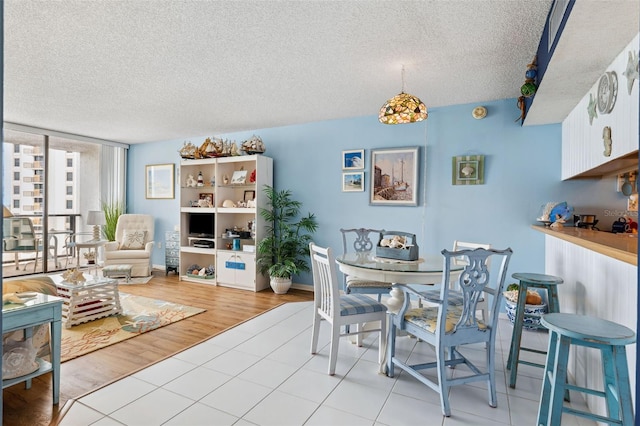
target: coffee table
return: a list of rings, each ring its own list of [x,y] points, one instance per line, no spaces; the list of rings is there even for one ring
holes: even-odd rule
[[[122,308],[120,303],[117,280],[103,277],[94,277],[83,283],[76,284],[65,282],[56,283],[58,296],[64,299],[62,310],[62,322],[66,328],[86,322],[105,317],[122,313]]]

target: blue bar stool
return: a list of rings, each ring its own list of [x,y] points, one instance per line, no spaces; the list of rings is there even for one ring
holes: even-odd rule
[[[537,421],[537,426],[560,426],[563,412],[601,422],[626,426],[634,424],[634,418],[625,345],[636,342],[636,335],[631,329],[616,323],[602,319],[574,314],[555,313],[542,315],[541,324],[550,330],[549,344]],[[602,391],[567,384],[567,366],[570,344],[600,349],[603,366],[604,386]],[[568,389],[606,398],[607,417],[584,411],[576,410],[564,405],[563,396]]]
[[[520,281],[516,311],[516,315],[514,321],[511,343],[507,365],[507,369],[510,370],[510,377],[509,386],[515,389],[518,367],[518,363],[541,368],[545,368],[543,364],[518,359],[521,351],[526,351],[546,355],[547,352],[531,348],[521,347],[522,332],[524,319],[525,317],[535,317],[524,313],[525,309],[527,290],[531,288],[545,289],[547,293],[548,313],[555,313],[560,312],[560,307],[558,298],[557,285],[562,284],[564,279],[555,276],[533,273],[514,273],[512,277]],[[545,328],[540,325],[531,324],[530,327]]]

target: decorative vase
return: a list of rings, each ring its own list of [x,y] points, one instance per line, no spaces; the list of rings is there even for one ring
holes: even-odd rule
[[[275,294],[286,294],[291,286],[292,282],[291,278],[270,277],[270,285]]]

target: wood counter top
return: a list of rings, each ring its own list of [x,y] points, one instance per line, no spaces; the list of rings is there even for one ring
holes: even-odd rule
[[[574,227],[564,227],[557,230],[542,226],[532,225],[532,229],[546,234],[575,244],[615,259],[637,266],[638,262],[638,234],[617,234]]]

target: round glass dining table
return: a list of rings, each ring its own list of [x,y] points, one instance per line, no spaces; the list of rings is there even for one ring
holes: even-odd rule
[[[444,257],[439,254],[427,254],[414,261],[405,261],[376,257],[374,252],[353,252],[336,257],[336,262],[341,272],[345,274],[367,280],[372,280],[384,282],[391,284],[411,284],[430,285],[442,283],[442,275],[444,268]],[[404,295],[400,289],[393,288],[390,292],[391,298],[385,303],[391,312],[398,312],[404,301]],[[464,267],[463,263],[458,263],[453,259],[450,268],[451,273],[460,273]]]

